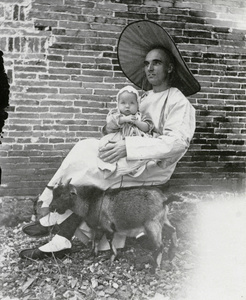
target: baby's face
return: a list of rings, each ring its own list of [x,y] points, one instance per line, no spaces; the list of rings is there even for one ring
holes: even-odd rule
[[[136,114],[138,110],[138,103],[137,98],[135,94],[130,92],[125,91],[119,95],[118,104],[119,111],[123,114],[127,116],[131,114]]]

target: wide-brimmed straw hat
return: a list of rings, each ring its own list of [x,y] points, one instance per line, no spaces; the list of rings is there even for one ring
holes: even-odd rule
[[[191,72],[182,57],[171,36],[159,25],[151,21],[144,20],[142,21],[136,21],[126,26],[123,30],[119,38],[117,52],[119,64],[123,72],[128,79],[138,87],[146,91],[152,89],[152,87],[146,78],[144,70],[144,63],[147,53],[155,47],[162,47],[171,52],[174,58],[175,69],[172,80],[172,86],[178,88],[184,95],[188,96],[197,93],[200,89],[200,85]]]

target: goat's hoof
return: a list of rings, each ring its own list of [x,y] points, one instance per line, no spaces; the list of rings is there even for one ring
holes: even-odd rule
[[[112,254],[110,258],[110,264],[112,265],[116,258],[116,255],[114,254]]]
[[[168,259],[171,261],[174,259],[176,252],[177,247],[173,246],[170,246],[169,250],[168,248]]]
[[[163,256],[162,253],[159,253],[156,258],[156,262],[155,262],[157,267],[159,267],[160,268]]]
[[[149,271],[151,274],[156,274],[156,272],[157,266],[155,265],[156,266],[151,266],[151,267]]]
[[[93,258],[97,257],[97,255],[94,250],[92,251],[91,251],[87,254],[86,258],[89,259],[89,258]]]

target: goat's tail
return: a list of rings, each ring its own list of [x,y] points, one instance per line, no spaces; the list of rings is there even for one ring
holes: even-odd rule
[[[172,194],[167,197],[167,200],[164,201],[163,204],[167,205],[173,202],[182,202],[185,200],[182,198],[183,197],[178,195]]]
[[[172,194],[170,190],[170,186],[168,181],[167,183],[158,185],[156,187],[161,190],[161,193],[162,191],[163,195],[166,195],[166,200],[162,203],[166,205],[167,205],[173,202],[182,202],[184,201],[183,197],[176,194]]]

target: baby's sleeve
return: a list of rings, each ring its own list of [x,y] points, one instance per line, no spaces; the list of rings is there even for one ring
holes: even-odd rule
[[[121,127],[122,129],[122,125],[119,124],[119,119],[121,115],[117,109],[112,109],[108,114],[106,118],[106,125],[104,125],[102,129],[102,133],[105,134],[117,132]]]

